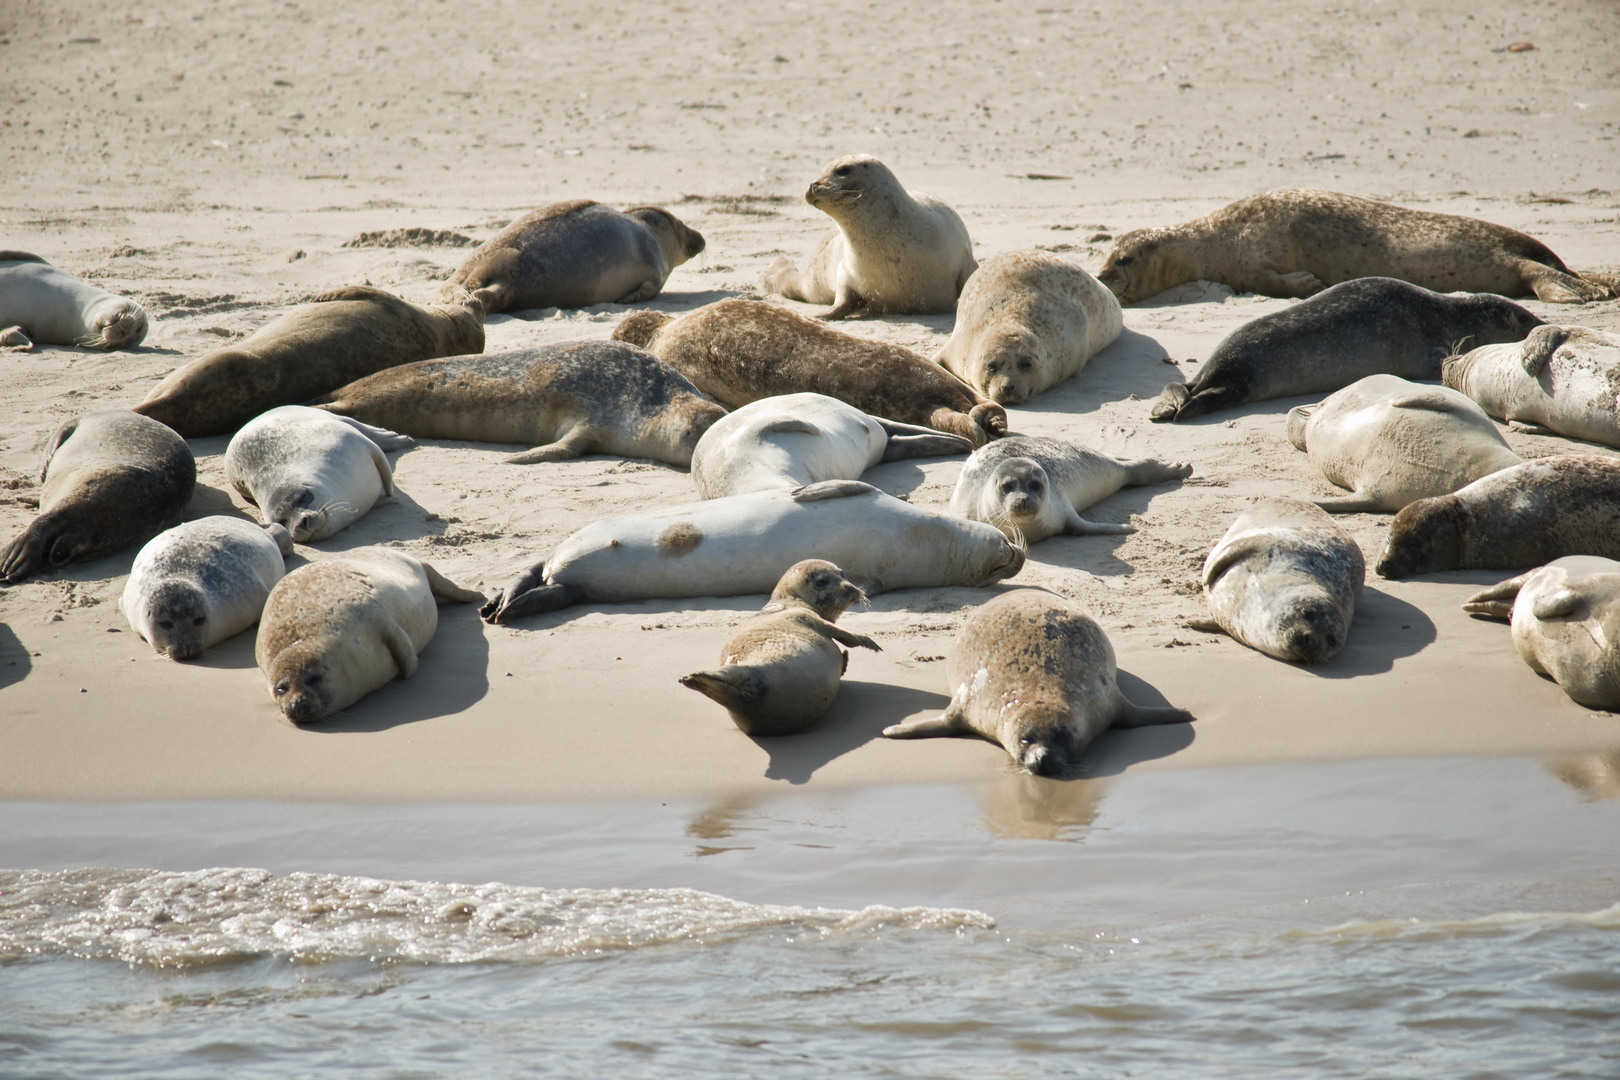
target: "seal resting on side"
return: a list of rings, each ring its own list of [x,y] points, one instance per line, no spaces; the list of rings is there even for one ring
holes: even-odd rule
[[[255,658],[277,706],[290,721],[304,725],[323,720],[397,678],[409,678],[417,669],[418,655],[436,633],[439,604],[482,602],[483,594],[454,585],[429,565],[391,548],[363,547],[298,568],[278,582],[265,604],[255,645]]]
[[[1552,678],[1571,699],[1586,707],[1604,710],[1620,710],[1620,561],[1590,556],[1568,556],[1475,594],[1463,606],[1467,611],[1511,622],[1512,639],[1522,658],[1536,673]]]
[[[1246,197],[1199,219],[1175,226],[1135,230],[1118,238],[1097,277],[1125,304],[1142,301],[1180,284],[1200,280],[1222,282],[1237,291],[1280,297],[1307,297],[1341,282],[1372,276],[1396,278],[1439,292],[1493,293],[1511,297],[1533,296],[1548,303],[1576,303],[1608,299],[1613,290],[1572,272],[1547,246],[1522,232],[1467,217],[1419,211],[1335,192],[1283,189]]]
[[[555,203],[524,215],[475,250],[441,290],[440,301],[452,302],[461,288],[471,292],[488,313],[550,307],[576,308],[605,302],[640,303],[657,297],[672,270],[704,250],[705,239],[661,206],[637,206],[622,212],[588,199]]]
[[[1133,705],[1118,688],[1115,654],[1105,632],[1083,608],[1043,590],[1024,589],[997,596],[971,613],[960,631],[946,671],[953,698],[943,715],[890,726],[882,732],[888,738],[977,735],[1002,745],[1023,769],[1040,776],[1059,776],[1075,766],[1087,747],[1109,727],[1128,728],[1193,721],[1185,710]]]
[[[1515,430],[1555,434],[1620,447],[1620,336],[1591,328],[1545,325],[1535,328],[1521,344],[1484,345],[1461,356],[1448,357],[1443,364],[1443,383],[1473,399],[1490,415],[1509,422]]]
[[[1079,512],[1127,486],[1141,486],[1183,479],[1192,474],[1192,465],[1147,459],[1126,462],[1055,438],[1012,436],[978,448],[966,462],[950,500],[950,511],[958,516],[992,524],[1010,536],[1020,536],[1033,543],[1061,533],[1077,535],[1125,534],[1136,531],[1131,525],[1092,522],[1080,517]]]
[[[1396,512],[1415,500],[1450,493],[1491,473],[1522,463],[1485,412],[1465,395],[1443,387],[1416,384],[1391,375],[1373,375],[1356,382],[1316,404],[1296,407],[1288,413],[1288,437],[1332,483],[1355,492],[1353,496],[1312,501],[1331,513]]]
[[[163,530],[178,524],[196,483],[195,458],[186,443],[168,427],[123,409],[92,412],[63,424],[47,442],[38,517],[0,553],[0,583],[12,583],[68,563],[95,560],[142,543]]]
[[[680,466],[689,465],[699,439],[727,410],[702,396],[689,380],[641,348],[618,341],[554,344],[504,353],[431,360],[389,368],[312,400],[313,406],[415,437],[526,444],[534,449],[504,459],[509,465],[556,461],[597,453],[654,459]]]
[[[768,302],[727,299],[675,317],[658,311],[629,313],[614,331],[612,338],[644,347],[691,380],[704,393],[734,410],[762,398],[801,392],[821,393],[848,403],[867,414],[959,435],[977,446],[1006,434],[1006,411],[933,362],[904,348],[849,335]]]
[[[840,629],[834,622],[850,606],[868,599],[832,562],[812,559],[794,564],[780,579],[761,613],[729,632],[722,647],[719,669],[689,674],[678,681],[724,706],[742,732],[752,736],[794,735],[805,730],[826,714],[838,692],[841,676],[847,668],[848,655],[834,643],[882,651],[871,638]]]
[[[819,317],[830,319],[872,314],[924,314],[950,312],[977,265],[966,228],[953,209],[930,195],[907,192],[887,166],[872,156],[852,155],[834,160],[808,188],[804,200],[832,218],[837,227],[819,241],[802,272],[786,257],[779,258],[764,274],[764,288],[790,299],[834,306]]]
[[[230,433],[272,407],[300,403],[388,367],[441,356],[483,352],[482,308],[463,293],[463,303],[417,306],[376,288],[354,285],[330,292],[280,317],[243,341],[206,355],[172,372],[134,410],[163,422],[188,438]]]
[[[118,296],[55,267],[37,255],[19,251],[0,251],[0,329],[0,347],[25,350],[37,343],[115,350],[139,346],[148,331],[148,317],[140,304],[131,298]]]
[[[1005,406],[1020,404],[1077,374],[1091,358],[1114,341],[1123,329],[1123,315],[1112,293],[1078,265],[1059,255],[1032,250],[1003,253],[983,263],[969,279],[960,296],[952,336],[934,360],[993,400]]]
[[[1520,341],[1542,321],[1522,307],[1494,295],[1450,297],[1391,278],[1362,278],[1335,286],[1293,307],[1257,318],[1224,337],[1190,383],[1169,383],[1150,411],[1153,422],[1181,421],[1238,405],[1296,395],[1333,392],[1369,375],[1386,374],[1417,380],[1439,381],[1442,362],[1463,340],[1479,344]]]

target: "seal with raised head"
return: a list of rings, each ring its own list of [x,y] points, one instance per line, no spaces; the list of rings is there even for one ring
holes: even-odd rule
[[[1486,345],[1444,360],[1443,384],[1469,396],[1489,414],[1510,423],[1515,430],[1541,434],[1552,433],[1620,447],[1620,335],[1583,327],[1546,325],[1536,327],[1522,343]]]
[[[1019,766],[1038,776],[1060,776],[1074,767],[1088,747],[1103,731],[1193,721],[1191,714],[1176,708],[1135,706],[1118,688],[1115,654],[1106,633],[1083,608],[1059,596],[1038,589],[1023,589],[999,595],[971,613],[960,631],[946,670],[953,698],[943,715],[885,727],[883,735],[890,738],[977,735],[1003,746]]]
[[[242,341],[206,355],[172,372],[134,410],[163,422],[188,438],[231,433],[270,408],[303,402],[388,367],[436,357],[481,352],[485,346],[481,307],[464,293],[462,303],[418,306],[374,287],[350,286],[330,292],[280,317]]]
[[[969,453],[974,447],[965,438],[871,416],[839,400],[817,393],[798,393],[760,399],[722,417],[702,435],[691,458],[691,473],[701,498],[709,499],[748,492],[798,487],[826,480],[857,479],[875,464],[918,457]]]
[[[522,572],[481,610],[485,619],[496,624],[577,604],[769,593],[793,564],[816,557],[831,561],[870,595],[882,590],[948,586],[984,586],[1018,573],[1026,552],[989,525],[949,517],[894,498],[861,481],[824,481],[798,489],[756,492],[597,521],[564,540],[551,558]]]
[[[645,347],[693,382],[699,390],[734,410],[762,398],[802,392],[820,393],[843,401],[870,415],[959,435],[977,446],[1007,433],[1006,411],[930,360],[902,347],[852,336],[774,304],[755,300],[727,299],[675,317],[658,311],[629,313],[616,328],[612,338]]]
[[[1113,294],[1077,264],[1061,256],[1036,250],[1005,252],[986,261],[971,275],[958,301],[953,335],[934,360],[1004,407],[1019,404],[1076,375],[1092,357],[1116,340],[1123,328],[1123,315]]]
[[[261,527],[241,518],[217,515],[186,522],[155,537],[138,552],[118,606],[134,630],[158,652],[178,661],[195,659],[208,648],[255,625],[271,590],[285,574],[285,557],[293,553],[292,536],[279,523]]]
[[[1474,595],[1462,606],[1468,612],[1510,621],[1513,641],[1523,659],[1533,670],[1554,680],[1572,700],[1586,707],[1604,710],[1620,710],[1620,561],[1591,556],[1567,556]]]
[[[643,349],[620,341],[553,344],[503,353],[432,360],[389,368],[314,399],[309,404],[414,437],[524,444],[534,448],[504,459],[509,465],[564,460],[594,453],[653,459],[680,466],[688,466],[700,438],[727,410],[702,396],[690,381]]]
[[[1221,282],[1239,291],[1278,297],[1306,297],[1350,279],[1378,276],[1400,279],[1439,292],[1493,293],[1511,297],[1533,296],[1548,303],[1579,303],[1610,298],[1612,288],[1571,271],[1545,244],[1517,230],[1467,217],[1419,211],[1335,192],[1308,190],[1279,190],[1246,197],[1199,219],[1175,226],[1134,230],[1118,238],[1097,276],[1125,305],[1145,300],[1178,285],[1199,280]]]
[[[148,331],[148,317],[139,303],[131,298],[118,296],[59,269],[37,255],[19,251],[0,251],[0,329],[0,344],[7,348],[25,350],[38,343],[110,350],[132,348],[142,343]]]
[[[1216,347],[1190,383],[1169,383],[1150,411],[1153,422],[1180,421],[1244,404],[1303,394],[1333,392],[1369,375],[1386,374],[1417,380],[1439,381],[1442,361],[1464,341],[1478,344],[1520,341],[1542,321],[1513,302],[1494,295],[1447,296],[1392,278],[1368,277],[1339,284],[1295,306],[1257,318],[1229,334]]]
[[[1010,536],[1021,536],[1031,544],[1061,533],[1077,535],[1109,535],[1135,532],[1131,525],[1087,521],[1078,512],[1128,486],[1143,486],[1184,479],[1193,473],[1192,465],[1147,459],[1124,461],[1056,438],[1012,436],[980,447],[966,461],[949,503],[952,514],[992,524]]]
[[[1391,579],[1455,569],[1504,569],[1538,566],[1564,556],[1581,554],[1620,559],[1620,458],[1570,455],[1539,458],[1493,473],[1451,494],[1418,500],[1400,511],[1390,523],[1385,549],[1375,569],[1379,575]]]
[[[439,298],[452,303],[459,289],[470,291],[488,313],[550,307],[576,308],[605,302],[640,303],[657,297],[672,270],[704,250],[704,238],[661,206],[637,206],[621,212],[588,199],[555,203],[524,215],[475,250],[449,280]]]
[[[47,442],[38,517],[0,552],[0,583],[12,583],[68,563],[99,559],[145,542],[160,531],[178,524],[195,486],[197,464],[188,445],[168,427],[122,408],[89,413],[63,424]]]
[[[306,406],[284,406],[268,411],[242,428],[229,442],[224,457],[225,479],[258,508],[265,523],[280,523],[298,543],[309,543],[329,538],[365,514],[382,496],[394,494],[392,471],[384,452],[415,445],[411,438]]]
[[[882,650],[871,638],[836,627],[836,620],[850,606],[868,599],[832,562],[812,559],[794,564],[780,579],[761,613],[729,632],[721,649],[720,668],[686,675],[678,681],[726,707],[737,727],[750,736],[778,736],[801,733],[821,718],[833,704],[850,656],[836,645]]]
[[[1296,407],[1288,413],[1287,432],[1292,445],[1303,451],[1330,482],[1355,493],[1347,497],[1312,500],[1331,513],[1396,512],[1415,500],[1453,492],[1486,475],[1522,463],[1482,408],[1456,390],[1414,383],[1391,375],[1373,375],[1356,382],[1316,404]]]
[[[837,226],[817,243],[801,272],[788,257],[779,258],[764,274],[764,288],[790,299],[834,306],[819,317],[842,318],[864,315],[945,313],[953,310],[963,287],[977,266],[967,229],[953,209],[933,196],[906,191],[886,164],[868,155],[851,155],[834,160],[808,188],[804,200],[831,217]]]
[[[417,670],[418,656],[436,633],[439,604],[482,602],[483,594],[454,585],[429,565],[391,548],[363,547],[304,566],[286,575],[272,590],[265,604],[255,645],[256,662],[267,680],[272,698],[286,718],[298,724],[317,723],[397,678],[409,678]]]

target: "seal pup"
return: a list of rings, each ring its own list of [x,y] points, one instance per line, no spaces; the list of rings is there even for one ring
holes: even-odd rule
[[[1353,496],[1312,500],[1330,513],[1396,512],[1415,500],[1450,493],[1489,474],[1522,463],[1484,411],[1465,395],[1447,388],[1413,383],[1391,375],[1371,375],[1339,390],[1320,403],[1296,407],[1288,413],[1287,436],[1333,484],[1354,492]]]
[[[464,293],[461,303],[418,306],[374,287],[350,286],[330,292],[280,317],[242,341],[206,355],[177,369],[155,387],[135,411],[159,420],[188,438],[231,433],[272,407],[301,403],[385,368],[441,356],[483,352],[484,336],[481,307]]]
[[[1520,306],[1494,295],[1447,296],[1391,278],[1361,278],[1334,286],[1295,306],[1257,318],[1222,339],[1190,383],[1169,383],[1150,411],[1154,422],[1175,422],[1248,403],[1296,395],[1333,392],[1371,374],[1387,374],[1409,379],[1439,381],[1443,359],[1465,340],[1478,344],[1520,341],[1542,321]]]
[[[1007,433],[1005,410],[926,358],[901,347],[849,335],[771,303],[730,298],[675,317],[658,311],[629,313],[613,332],[612,338],[644,347],[691,380],[702,392],[734,410],[761,398],[811,391],[839,399],[870,415],[967,437],[975,447]]]
[[[1343,649],[1365,578],[1365,561],[1358,544],[1322,509],[1311,503],[1289,498],[1261,499],[1236,519],[1205,560],[1200,579],[1213,620],[1189,620],[1192,628],[1223,632],[1251,648],[1282,660],[1312,663],[1328,661]]]
[[[922,314],[950,312],[977,265],[968,233],[959,216],[945,203],[927,194],[906,192],[887,165],[868,155],[851,155],[832,161],[806,191],[805,201],[831,217],[837,226],[819,241],[801,272],[788,257],[778,258],[764,274],[764,288],[786,298],[834,306],[818,317],[832,319],[881,314]]]
[[[292,536],[277,522],[261,527],[240,518],[218,515],[186,522],[154,537],[138,552],[118,606],[133,629],[159,653],[178,661],[195,659],[208,648],[255,625],[271,590],[285,574],[284,558],[294,552]]]
[[[35,343],[84,347],[106,351],[133,348],[143,342],[148,330],[148,317],[139,303],[131,298],[118,296],[59,269],[37,255],[19,251],[0,251],[0,329],[0,335],[6,348],[27,350]]]
[[[92,561],[143,543],[162,530],[178,524],[196,483],[195,458],[186,443],[168,427],[124,409],[95,411],[64,423],[47,442],[38,515],[25,531],[0,551],[0,583],[10,584],[71,562]]]
[[[329,538],[366,513],[382,495],[393,495],[392,471],[384,452],[415,445],[412,439],[344,417],[303,406],[284,406],[268,411],[242,428],[228,443],[224,458],[225,477],[244,498],[259,507],[264,523],[281,523],[298,543],[309,543]]]
[[[1147,459],[1125,461],[1051,437],[1011,436],[975,450],[963,467],[949,504],[954,515],[995,525],[1011,537],[1021,536],[1031,544],[1061,533],[1077,535],[1115,535],[1135,532],[1131,525],[1090,522],[1078,513],[1127,486],[1142,486],[1184,479],[1193,473],[1192,465]]]
[[[1191,714],[1176,708],[1136,706],[1118,688],[1115,654],[1106,633],[1082,607],[1043,590],[1023,589],[997,596],[971,613],[960,631],[946,670],[953,697],[944,714],[886,727],[882,734],[889,738],[977,735],[1002,745],[1020,767],[1038,776],[1060,776],[1075,766],[1088,746],[1109,727],[1130,728],[1193,721]]]
[[[417,668],[418,656],[437,631],[437,606],[447,603],[478,603],[484,599],[480,593],[454,585],[430,566],[395,549],[366,546],[298,568],[284,577],[271,592],[262,612],[254,656],[278,708],[292,722],[305,725],[323,720],[397,678],[409,678]]]
[[[622,212],[589,199],[554,203],[524,215],[475,250],[442,288],[439,300],[452,303],[460,290],[465,289],[483,304],[485,313],[552,307],[577,308],[605,302],[640,303],[656,298],[673,269],[705,250],[704,238],[661,206],[637,206]]]
[[[1004,407],[1020,404],[1077,374],[1090,358],[1111,344],[1123,330],[1123,315],[1113,294],[1082,268],[1060,255],[1033,250],[1000,254],[983,263],[968,280],[959,299],[952,336],[933,360]]]
[[[500,623],[577,604],[769,593],[788,569],[804,559],[821,558],[834,563],[869,594],[888,589],[952,586],[981,587],[1017,574],[1024,562],[1025,550],[990,526],[949,517],[894,498],[861,481],[834,480],[795,489],[754,492],[599,521],[566,538],[551,558],[519,574],[480,611],[487,622]]]
[[[1586,707],[1604,710],[1620,710],[1620,589],[1620,561],[1589,556],[1567,556],[1474,595],[1462,607],[1469,612],[1510,621],[1513,641],[1523,659],[1533,670],[1554,680],[1572,700]]]
[[[390,368],[311,400],[310,405],[415,437],[526,444],[534,449],[503,459],[510,465],[557,461],[594,453],[653,459],[684,467],[689,465],[700,438],[727,410],[702,396],[690,381],[643,349],[626,343],[593,341],[555,344],[491,355],[475,355],[419,362]]]
[[[1509,422],[1515,430],[1541,434],[1554,433],[1620,448],[1620,336],[1591,328],[1545,325],[1535,328],[1522,343],[1486,345],[1443,361],[1443,384],[1469,396],[1493,416]]]
[[[1491,474],[1450,494],[1416,501],[1399,512],[1391,522],[1384,552],[1375,569],[1379,575],[1391,579],[1455,569],[1502,569],[1538,566],[1569,554],[1620,558],[1620,458],[1571,455],[1536,459]]]
[[[1246,197],[1199,219],[1170,227],[1139,229],[1118,237],[1097,277],[1125,304],[1142,301],[1183,283],[1206,280],[1224,283],[1237,291],[1299,299],[1351,279],[1376,276],[1396,278],[1439,292],[1493,293],[1511,297],[1533,296],[1547,303],[1580,303],[1610,298],[1613,289],[1572,272],[1546,245],[1517,230],[1466,217],[1421,211],[1334,192],[1307,190],[1279,190]]]
[[[814,559],[797,562],[781,577],[762,612],[731,631],[722,646],[719,669],[697,672],[680,678],[681,684],[701,693],[725,707],[738,728],[750,736],[792,735],[806,730],[827,712],[836,696],[850,656],[836,644],[882,651],[873,639],[838,628],[834,622],[850,606],[868,599],[833,563]]]
[[[857,479],[875,464],[918,457],[969,453],[974,447],[964,438],[870,416],[840,400],[816,393],[800,393],[760,399],[722,417],[702,435],[691,458],[692,476],[701,498],[709,499],[755,491],[798,487],[826,480]]]

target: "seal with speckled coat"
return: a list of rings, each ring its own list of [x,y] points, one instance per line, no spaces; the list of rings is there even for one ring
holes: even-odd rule
[[[1484,345],[1461,356],[1448,357],[1443,366],[1444,384],[1469,396],[1489,414],[1510,423],[1515,430],[1541,434],[1551,433],[1620,447],[1620,335],[1584,327],[1544,325],[1536,328],[1521,344]]]
[[[1523,659],[1533,670],[1554,680],[1572,700],[1591,709],[1620,710],[1620,561],[1590,556],[1567,556],[1474,595],[1462,606],[1468,612],[1510,621],[1513,641]]]
[[[0,329],[0,347],[21,350],[30,349],[35,342],[107,350],[132,348],[140,344],[148,332],[148,317],[139,303],[131,298],[118,296],[58,268],[35,254],[17,251],[0,251]]]

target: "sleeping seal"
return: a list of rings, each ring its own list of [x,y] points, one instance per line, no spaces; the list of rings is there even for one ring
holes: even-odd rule
[[[1469,612],[1510,621],[1513,640],[1522,658],[1536,673],[1552,678],[1573,701],[1593,709],[1620,710],[1620,562],[1592,556],[1567,556],[1478,593],[1462,605]]]
[[[1620,336],[1589,328],[1542,325],[1519,344],[1484,345],[1461,356],[1448,357],[1443,364],[1443,384],[1469,396],[1493,416],[1511,423],[1516,430],[1555,434],[1620,447]]]
[[[140,304],[131,298],[117,296],[55,267],[34,253],[0,250],[0,341],[5,347],[24,350],[37,343],[109,350],[133,348],[142,342],[148,330],[148,318]]]

